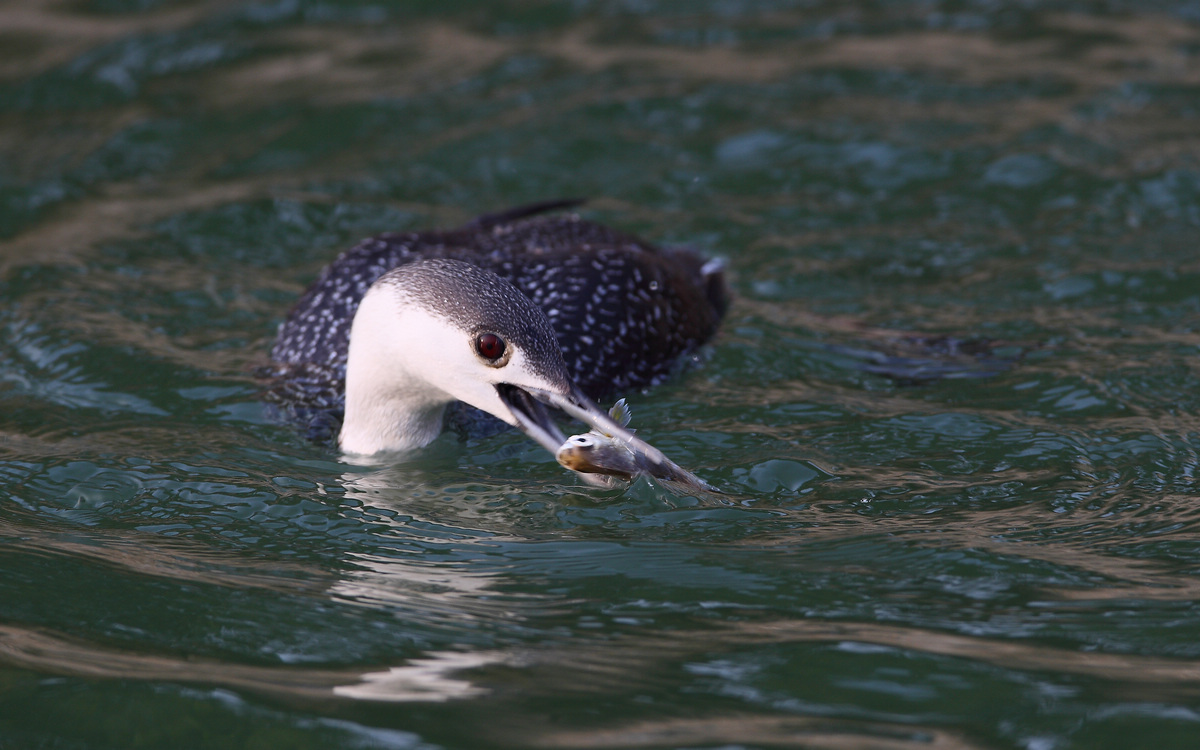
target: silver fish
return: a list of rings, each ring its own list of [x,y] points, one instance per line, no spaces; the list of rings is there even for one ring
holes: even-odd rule
[[[595,428],[587,433],[572,435],[557,449],[556,458],[561,465],[576,472],[614,477],[630,481],[642,474],[664,481],[670,489],[684,489],[715,492],[715,488],[673,462],[660,452],[633,436],[634,430],[626,428],[633,416],[623,397],[615,403],[609,413],[612,423],[605,429]]]

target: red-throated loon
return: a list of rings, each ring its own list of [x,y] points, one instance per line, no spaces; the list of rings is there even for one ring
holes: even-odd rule
[[[276,395],[312,409],[344,413],[337,441],[351,455],[415,449],[432,441],[441,431],[446,405],[460,400],[519,428],[553,453],[565,439],[542,404],[556,407],[594,427],[612,428],[612,421],[592,400],[656,383],[668,375],[679,358],[712,337],[728,303],[722,265],[683,248],[663,248],[576,216],[539,216],[547,211],[576,205],[579,201],[557,201],[526,206],[479,218],[456,230],[385,234],[364,240],[329,264],[299,300],[280,327],[269,371]]]

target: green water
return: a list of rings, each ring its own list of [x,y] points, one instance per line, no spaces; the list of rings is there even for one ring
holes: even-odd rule
[[[83,0],[0,4],[0,748],[1023,748],[1198,748],[1200,743],[1200,8],[1195,3],[807,2],[398,2]],[[686,243],[728,260],[736,298],[718,339],[670,384],[629,396],[639,434],[726,492],[721,498],[680,498],[644,482],[613,492],[583,487],[519,434],[463,440],[452,434],[388,469],[351,467],[271,415],[247,372],[265,359],[276,326],[307,282],[340,250],[372,232],[446,226],[517,203],[568,196],[591,196],[585,215],[664,243]]]

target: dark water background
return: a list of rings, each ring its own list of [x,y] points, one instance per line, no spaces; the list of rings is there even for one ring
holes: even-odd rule
[[[1200,4],[1180,2],[797,2],[758,0],[576,2],[12,1],[0,5],[0,748],[911,748],[1200,748],[1200,93]],[[531,442],[515,434],[464,441],[451,435],[387,470],[353,468],[270,417],[246,371],[263,360],[281,316],[323,263],[367,233],[454,225],[477,213],[558,196],[591,196],[586,215],[661,242],[689,244],[728,259],[737,299],[715,344],[669,385],[629,396],[640,433],[727,492],[721,499],[676,497],[645,483],[605,493],[580,486]]]

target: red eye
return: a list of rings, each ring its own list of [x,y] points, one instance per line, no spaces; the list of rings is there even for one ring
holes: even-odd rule
[[[490,360],[497,360],[501,358],[505,352],[506,346],[505,341],[497,335],[492,333],[485,333],[478,336],[476,343],[476,349],[479,355],[484,358]]]

